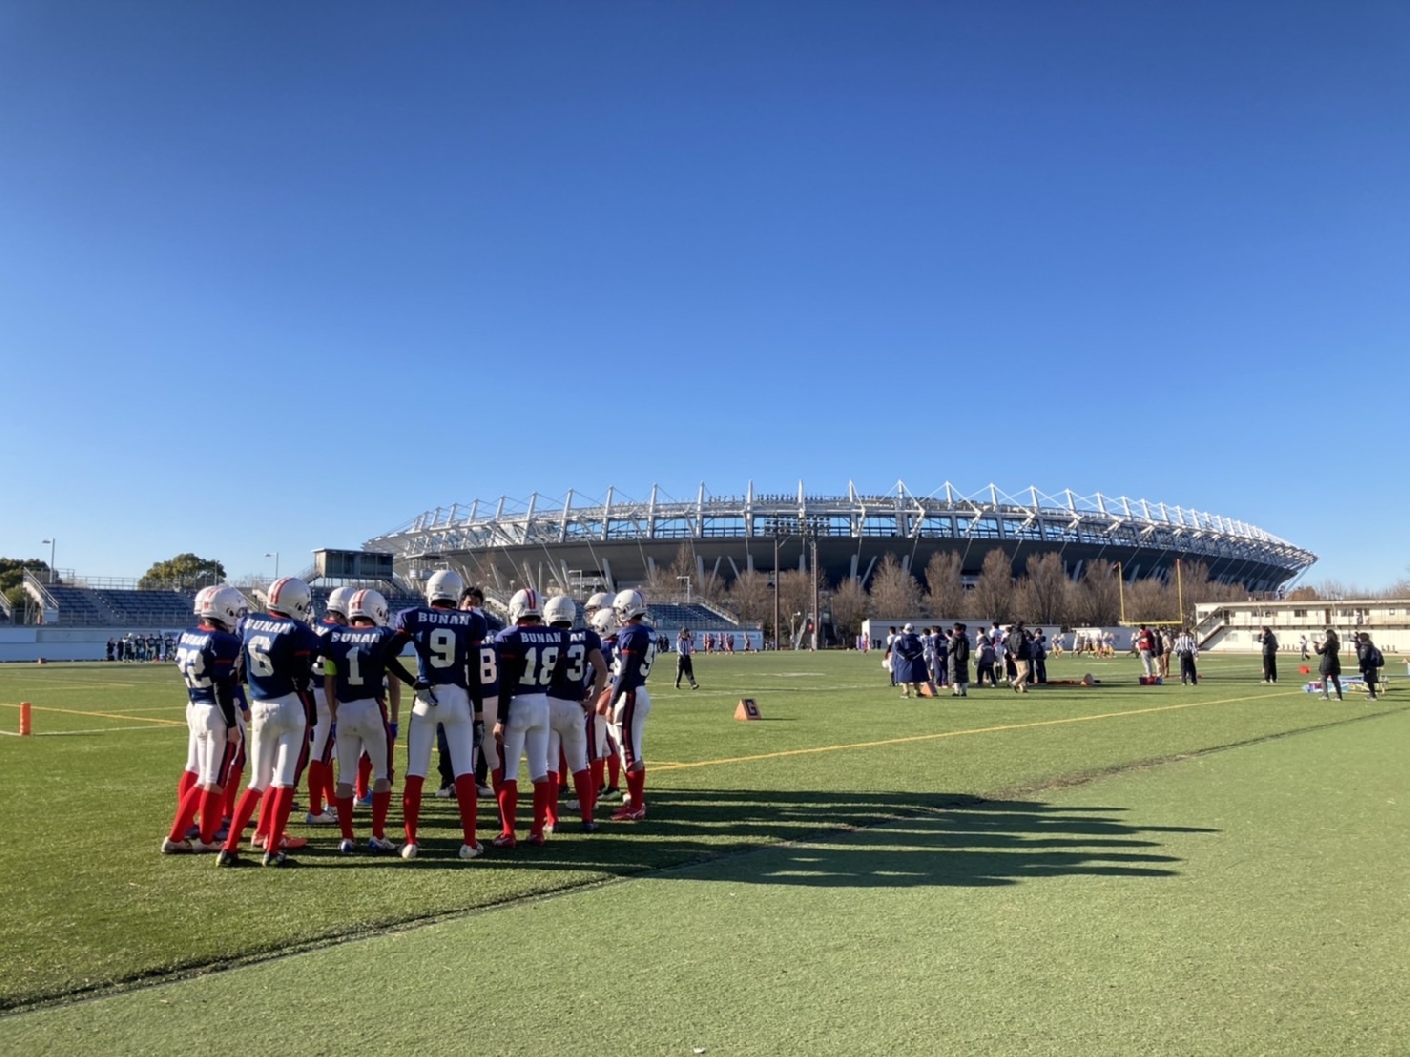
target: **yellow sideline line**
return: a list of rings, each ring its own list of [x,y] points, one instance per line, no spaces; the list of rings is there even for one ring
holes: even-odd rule
[[[150,724],[186,727],[186,721],[164,720],[153,717],[135,717],[114,713],[93,712],[59,708],[48,706],[31,705],[32,709],[37,712],[46,712],[76,715],[99,718],[113,719]],[[0,703],[0,707],[18,708],[19,704]]]
[[[24,737],[43,737],[84,735],[100,733],[121,733],[150,730],[165,730],[169,727],[146,724],[133,727],[92,728],[80,730],[50,731],[37,731],[32,734]],[[0,731],[0,735],[6,736],[23,737],[16,732],[10,731]]]
[[[1279,694],[1255,695],[1215,701],[1191,702],[1112,713],[1097,714],[926,734],[869,742],[805,748],[731,758],[683,763],[662,763],[649,768],[655,772],[758,761],[810,754],[890,746],[989,733],[1019,730],[1149,714],[1198,707],[1236,703],[1253,700],[1268,700],[1274,697],[1292,696],[1292,692]]]

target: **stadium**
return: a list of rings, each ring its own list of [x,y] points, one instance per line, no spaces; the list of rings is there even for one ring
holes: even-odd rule
[[[978,494],[962,495],[949,483],[927,495],[916,495],[901,482],[887,495],[860,494],[850,483],[845,495],[810,494],[800,481],[796,495],[756,493],[751,482],[742,495],[715,496],[702,484],[694,500],[670,499],[654,484],[646,501],[624,498],[612,487],[601,500],[583,501],[573,490],[560,500],[478,500],[423,512],[396,530],[366,542],[366,550],[393,553],[398,574],[414,579],[442,562],[502,593],[523,585],[578,594],[600,587],[612,589],[646,583],[675,562],[683,543],[693,552],[697,580],[731,582],[749,569],[772,573],[775,567],[805,566],[807,548],[816,540],[819,569],[832,584],[853,576],[866,580],[888,552],[918,575],[934,553],[958,552],[967,584],[978,576],[984,557],[997,546],[1010,558],[1017,576],[1034,554],[1058,553],[1070,578],[1079,578],[1086,563],[1099,559],[1119,563],[1126,580],[1170,577],[1177,561],[1204,563],[1212,580],[1245,586],[1250,592],[1271,592],[1308,569],[1317,556],[1244,521],[1143,499],[1040,492],[1035,486],[1013,496],[992,485]]]

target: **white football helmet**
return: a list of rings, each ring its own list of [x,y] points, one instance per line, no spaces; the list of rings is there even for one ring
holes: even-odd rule
[[[527,617],[536,617],[541,616],[541,605],[538,593],[529,587],[518,591],[513,595],[509,603],[508,610],[510,621],[515,623]]]
[[[576,622],[577,610],[576,603],[570,598],[564,595],[558,595],[548,600],[543,606],[543,619],[547,624],[564,623],[571,626]]]
[[[351,619],[359,618],[368,619],[378,626],[385,626],[389,619],[388,603],[380,592],[370,589],[365,589],[354,592],[349,602],[347,616]]]
[[[348,586],[341,586],[336,588],[330,593],[326,607],[329,614],[337,614],[346,618],[350,616],[349,607],[352,597],[356,593],[356,589]]]
[[[646,604],[643,597],[638,591],[631,589],[626,589],[617,594],[613,601],[612,606],[619,620],[624,623],[636,617],[644,616],[646,612]]]
[[[604,591],[600,591],[591,596],[584,605],[584,611],[588,618],[601,609],[611,609],[614,596]]]
[[[312,597],[309,585],[301,579],[289,577],[276,580],[269,586],[267,609],[300,620],[307,620],[311,611]]]
[[[611,637],[617,633],[619,625],[615,612],[610,608],[602,608],[591,616],[590,623],[593,629],[604,639]]]
[[[426,595],[428,603],[447,602],[453,605],[458,605],[464,586],[463,580],[459,573],[450,569],[436,571],[427,582]]]
[[[239,618],[239,610],[245,601],[242,595],[235,589],[226,585],[217,585],[202,589],[197,596],[195,606],[196,615],[201,619],[202,623],[219,622],[228,630],[233,630]]]

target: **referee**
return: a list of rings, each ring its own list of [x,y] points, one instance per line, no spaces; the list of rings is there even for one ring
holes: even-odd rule
[[[676,639],[677,663],[675,682],[675,688],[680,688],[682,676],[686,678],[693,690],[698,688],[693,669],[692,654],[694,650],[694,643],[692,635],[688,628],[682,627]]]

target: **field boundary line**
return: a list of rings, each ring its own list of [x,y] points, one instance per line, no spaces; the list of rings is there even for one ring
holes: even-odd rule
[[[1200,707],[1206,707],[1293,696],[1293,691],[1283,693],[1261,694],[1211,701],[1194,701],[1148,708],[1000,725],[901,737],[870,742],[810,747],[722,759],[656,765],[650,769],[656,772],[752,762],[803,755],[891,746],[990,733],[1020,730],[1150,714]]]
[[[165,720],[152,717],[135,717],[117,713],[108,713],[67,709],[50,706],[32,705],[33,711],[85,716],[93,718],[113,719],[154,725],[187,727],[185,720]],[[2,707],[20,707],[17,705],[10,705],[6,704]]]

